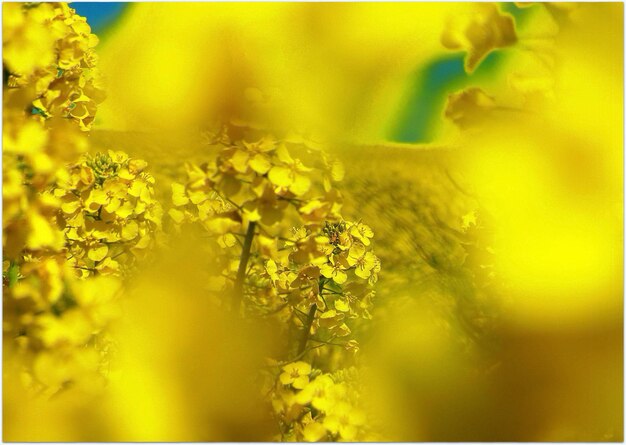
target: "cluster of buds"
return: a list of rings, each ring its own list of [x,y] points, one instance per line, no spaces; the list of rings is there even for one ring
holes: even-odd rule
[[[85,277],[95,273],[106,274],[121,274],[120,266],[128,268],[134,264],[135,257],[139,256],[155,243],[155,234],[161,226],[162,208],[155,199],[153,186],[154,178],[144,170],[148,166],[145,161],[129,158],[125,153],[108,151],[108,154],[85,155],[79,162],[69,166],[55,188],[54,195],[61,200],[61,210],[59,218],[65,235],[69,262]]]

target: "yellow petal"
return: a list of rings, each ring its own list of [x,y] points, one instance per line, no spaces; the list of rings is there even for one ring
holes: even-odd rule
[[[369,278],[371,274],[371,269],[364,268],[360,267],[357,267],[355,270],[355,274],[359,277],[365,279]]]
[[[69,214],[71,214],[75,212],[80,206],[80,201],[76,200],[74,201],[67,202],[63,204],[62,203],[61,209],[64,213]]]
[[[173,219],[176,224],[180,224],[185,218],[184,213],[181,211],[177,209],[171,209],[168,211],[168,215]]]
[[[128,201],[116,210],[116,215],[120,217],[125,219],[126,218],[132,214],[134,210],[134,205]]]
[[[305,375],[299,377],[294,380],[292,384],[293,388],[299,389],[303,389],[309,382],[309,377]]]
[[[291,164],[294,162],[292,157],[291,157],[287,148],[284,144],[282,144],[277,148],[276,152],[277,156],[280,161],[285,163],[287,164]]]
[[[92,211],[96,211],[100,206],[108,203],[108,195],[104,190],[100,189],[93,189],[90,193],[88,198],[85,203],[88,210]]]
[[[310,179],[306,176],[302,175],[296,175],[293,182],[289,187],[289,190],[296,195],[300,196],[306,193],[310,189],[311,183]]]
[[[269,172],[268,177],[273,184],[282,187],[288,187],[293,181],[293,177],[292,172],[289,168],[282,166],[273,166]]]
[[[29,229],[29,235],[27,241],[27,247],[31,249],[38,249],[44,247],[48,247],[55,246],[60,238],[60,232],[58,232],[54,229],[49,221],[37,212],[31,212],[28,217]]]
[[[293,380],[289,374],[285,372],[286,373],[282,373],[279,377],[281,384],[286,385],[290,384]]]
[[[132,173],[127,169],[129,168],[121,168],[118,173],[118,177],[127,180],[131,180],[135,179],[136,175]]]
[[[102,244],[95,248],[89,249],[88,254],[89,259],[93,261],[100,261],[104,258],[105,258],[108,252],[108,247],[106,244]]]
[[[336,309],[341,312],[349,312],[350,308],[347,302],[344,301],[340,299],[337,299],[334,304],[335,308]]]
[[[129,161],[128,166],[129,172],[136,175],[144,170],[147,166],[148,165],[146,161],[139,159],[134,159]]]
[[[232,165],[235,170],[241,173],[245,173],[248,169],[249,154],[242,150],[237,150],[234,154],[230,159]]]
[[[272,275],[276,273],[278,269],[276,263],[271,259],[269,259],[266,263],[265,267],[268,274]]]
[[[256,172],[262,175],[268,172],[271,168],[271,164],[265,155],[257,154],[250,160],[249,164],[252,169]]]
[[[131,186],[128,190],[128,194],[129,194],[134,197],[139,197],[146,186],[146,184],[141,181],[137,180],[132,182]]]
[[[347,279],[347,273],[341,270],[336,270],[335,277],[334,275],[333,279],[337,284],[341,284],[345,283]]]
[[[334,271],[334,267],[332,265],[328,264],[323,264],[325,265],[320,266],[320,272],[324,277],[329,278],[333,278]]]
[[[121,200],[117,198],[113,198],[105,207],[105,209],[108,213],[112,213],[116,211],[121,205],[122,201]]]
[[[131,240],[137,237],[139,231],[139,227],[136,221],[129,221],[122,229],[122,238],[125,240]]]
[[[315,442],[319,441],[324,438],[326,438],[326,430],[322,424],[315,422],[311,422],[307,424],[303,431],[303,437],[305,441],[310,442]]]

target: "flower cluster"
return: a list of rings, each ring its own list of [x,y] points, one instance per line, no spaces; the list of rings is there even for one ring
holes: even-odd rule
[[[252,135],[248,138],[232,140],[225,128],[211,146],[215,159],[200,166],[187,165],[187,181],[185,185],[176,183],[172,185],[174,208],[169,211],[170,216],[178,223],[198,220],[204,224],[218,213],[225,213],[230,209],[237,209],[242,219],[272,227],[285,220],[290,205],[296,209],[301,219],[310,224],[320,223],[325,220],[337,219],[341,204],[340,194],[332,188],[332,183],[341,179],[343,174],[341,165],[329,159],[315,144],[293,137],[280,140],[269,134]],[[292,156],[296,151],[312,159],[319,165],[306,165],[300,157]],[[323,177],[323,190],[315,191],[313,177]],[[210,225],[206,228],[212,230],[216,229]]]
[[[162,209],[159,203],[155,200],[153,186],[154,178],[144,170],[148,166],[145,161],[129,158],[125,153],[108,151],[108,154],[85,155],[79,162],[72,165],[64,172],[53,193],[61,202],[60,220],[65,234],[68,258],[69,262],[85,277],[95,273],[106,274],[120,274],[120,266],[131,267],[135,257],[139,256],[155,243],[155,233],[161,226]]]
[[[316,233],[303,228],[295,233],[301,236],[285,243],[289,253],[286,261],[268,259],[265,265],[265,275],[270,281],[271,287],[277,295],[290,304],[296,314],[309,311],[314,307],[319,316],[312,321],[310,328],[312,333],[318,334],[314,341],[331,342],[337,337],[347,337],[351,331],[346,321],[360,317],[367,319],[371,318],[370,310],[374,294],[373,286],[380,270],[380,260],[372,253],[370,240],[373,236],[372,230],[365,224],[340,220],[336,222],[325,222],[320,232]],[[356,350],[358,346],[355,340],[345,342],[346,349]],[[294,320],[303,321],[300,317],[294,315]]]
[[[103,98],[97,84],[96,58],[93,47],[98,43],[85,21],[64,3],[50,3],[34,4],[12,3],[3,6],[3,67],[5,74],[3,89],[3,176],[4,180],[3,197],[5,212],[3,219],[4,238],[3,245],[6,255],[15,260],[23,247],[32,250],[42,249],[57,250],[63,247],[63,235],[56,228],[52,217],[55,213],[56,201],[46,192],[56,180],[56,173],[64,167],[65,163],[74,161],[86,149],[87,143],[80,130],[88,130],[94,118],[96,105]]]
[[[50,3],[30,4],[14,3],[5,5],[3,9],[3,55],[4,67],[8,74],[6,82],[9,89],[5,93],[10,100],[23,99],[32,115],[42,121],[52,117],[67,118],[76,122],[81,130],[89,130],[95,117],[97,105],[104,97],[99,85],[99,74],[95,67],[98,59],[93,48],[98,44],[98,38],[93,34],[85,18],[78,15],[65,3]]]
[[[116,316],[121,283],[117,277],[90,277],[71,266],[98,267],[101,263],[85,263],[78,246],[83,240],[73,240],[69,221],[72,217],[76,236],[91,236],[90,211],[81,208],[93,190],[105,187],[103,163],[87,157],[78,164],[93,163],[89,168],[76,167],[93,179],[76,180],[74,166],[66,167],[87,150],[86,132],[91,126],[102,94],[99,89],[94,46],[98,43],[85,20],[64,3],[13,3],[3,5],[3,207],[3,331],[6,347],[13,352],[10,357],[17,361],[22,382],[33,391],[51,396],[74,385],[88,391],[102,387],[111,340],[106,328]],[[134,173],[126,178],[126,185],[150,181],[140,172],[145,166],[139,162]],[[94,229],[106,233],[117,230],[116,221],[110,220],[111,227]],[[143,233],[138,227],[135,246],[143,242]],[[134,200],[128,216],[140,213]],[[116,267],[111,255],[107,266],[111,272]],[[141,185],[135,185],[133,190],[141,197]],[[146,198],[144,215],[151,203]],[[125,197],[132,192],[126,190],[119,195]],[[158,211],[151,216],[158,221]],[[83,223],[75,225],[82,216]]]
[[[93,392],[103,388],[108,371],[109,350],[114,344],[107,331],[110,322],[119,316],[120,281],[112,277],[97,277],[87,280],[72,279],[72,272],[62,256],[37,258],[28,256],[19,267],[16,263],[5,261],[3,275],[5,288],[4,309],[4,336],[12,341],[7,344],[14,358],[19,357],[21,361],[20,378],[23,385],[35,393],[51,396],[73,387],[77,387],[86,392]]]
[[[84,20],[65,4],[13,4],[5,7],[3,194],[5,213],[3,221],[4,336],[20,358],[24,383],[34,390],[51,396],[74,385],[86,389],[102,387],[112,342],[107,327],[118,315],[123,280],[155,243],[161,231],[162,208],[155,198],[154,179],[146,170],[147,163],[121,152],[88,154],[85,133],[90,129],[100,99],[94,49],[97,40]],[[216,301],[231,308],[240,317],[261,317],[285,333],[276,361],[285,364],[280,371],[268,373],[273,390],[268,394],[284,438],[352,440],[360,437],[364,421],[357,409],[357,392],[341,369],[353,364],[358,345],[351,332],[360,321],[369,319],[380,263],[372,249],[373,230],[360,221],[347,221],[341,216],[343,197],[335,187],[345,174],[342,165],[328,155],[318,143],[292,134],[279,134],[231,123],[209,136],[206,164],[186,164],[187,180],[172,184],[172,206],[167,224],[178,228],[199,227],[209,250],[206,283]]]
[[[221,290],[233,289],[246,231],[249,232],[257,254],[250,260],[246,283],[256,288],[247,298],[257,300],[248,308],[261,307],[270,308],[283,302],[272,289],[265,276],[265,262],[270,259],[278,264],[289,263],[290,250],[297,249],[300,257],[324,254],[316,243],[314,235],[298,239],[289,235],[291,227],[304,223],[298,234],[317,234],[326,220],[340,221],[341,195],[332,185],[343,176],[341,164],[333,161],[315,144],[293,136],[280,139],[268,133],[249,132],[243,137],[235,137],[233,129],[226,126],[211,140],[207,152],[213,159],[201,165],[187,164],[187,179],[184,184],[172,183],[172,199],[174,206],[167,212],[177,226],[195,222],[199,223],[215,241],[215,247],[224,250],[223,254],[215,257],[212,268],[216,275],[210,280]],[[303,267],[307,261],[298,261]]]
[[[241,139],[230,137],[227,128],[214,138],[209,151],[214,153],[213,160],[202,165],[187,165],[187,180],[185,184],[172,183],[172,199],[174,206],[168,213],[177,225],[198,221],[216,240],[219,247],[226,250],[221,265],[216,265],[217,282],[222,284],[221,290],[235,287],[237,279],[235,275],[245,240],[243,231],[248,231],[255,242],[255,255],[248,260],[246,281],[241,283],[249,312],[272,312],[302,328],[303,320],[296,314],[309,311],[313,304],[320,309],[318,317],[314,318],[312,326],[344,337],[351,331],[343,319],[362,315],[367,319],[380,262],[371,250],[372,229],[362,223],[344,221],[341,216],[342,197],[332,185],[343,178],[343,166],[328,156],[318,145],[292,135],[280,139],[270,134],[247,134]]]
[[[215,275],[206,281],[218,295],[229,300],[221,303],[248,317],[273,318],[284,332],[283,354],[289,361],[278,374],[270,373],[272,405],[283,439],[306,440],[336,439],[355,440],[364,420],[349,401],[347,384],[339,382],[334,375],[353,361],[359,345],[351,335],[356,322],[372,318],[370,312],[375,294],[373,288],[381,269],[380,261],[372,250],[373,231],[365,223],[345,220],[341,215],[342,196],[333,186],[344,177],[343,166],[316,144],[293,136],[277,137],[271,134],[252,131],[232,137],[227,128],[213,138],[208,150],[213,158],[201,165],[187,165],[187,182],[171,184],[173,208],[168,213],[177,228],[190,223],[199,224],[210,235],[204,240],[213,240],[212,269]],[[322,374],[310,366],[313,355],[324,368],[334,370],[334,374]]]
[[[360,441],[369,439],[365,411],[359,402],[358,377],[355,367],[331,373],[324,373],[317,369],[313,369],[307,362],[300,361],[290,363],[282,367],[279,380],[272,389],[271,394],[272,407],[279,420],[281,441],[305,441],[309,442],[326,441]]]

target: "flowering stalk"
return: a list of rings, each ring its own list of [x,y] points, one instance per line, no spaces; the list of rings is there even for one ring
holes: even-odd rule
[[[292,135],[281,137],[253,132],[242,135],[240,130],[227,125],[210,136],[212,150],[218,148],[216,159],[199,165],[186,164],[187,182],[172,184],[172,207],[168,213],[178,228],[187,223],[199,223],[209,234],[211,254],[207,261],[207,288],[218,300],[227,294],[232,309],[241,317],[245,291],[246,317],[263,317],[265,322],[273,321],[284,334],[280,349],[288,352],[290,360],[282,363],[274,358],[267,358],[274,365],[262,373],[269,387],[267,393],[283,439],[316,441],[326,439],[354,440],[364,436],[364,417],[357,407],[357,391],[350,389],[357,380],[342,366],[351,362],[359,347],[356,340],[348,338],[360,319],[369,319],[380,262],[372,250],[373,231],[365,223],[345,220],[341,215],[342,195],[333,185],[343,178],[343,167],[314,144]],[[318,369],[312,368],[313,357],[305,357],[317,348],[315,359]],[[341,347],[346,353],[331,351],[329,345]],[[255,255],[251,255],[253,239],[255,243]],[[278,365],[283,372],[271,370]],[[344,338],[344,342],[333,342],[337,338]],[[244,239],[238,242],[244,231]]]

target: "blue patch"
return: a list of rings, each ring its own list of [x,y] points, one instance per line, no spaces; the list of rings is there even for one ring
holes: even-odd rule
[[[119,18],[124,10],[129,4],[125,2],[75,2],[70,4],[70,7],[76,10],[76,13],[87,18],[87,23],[91,26],[93,33],[98,34],[102,33]]]
[[[394,142],[411,143],[430,142],[434,137],[433,131],[442,114],[447,96],[452,93],[490,75],[501,66],[502,61],[507,57],[502,50],[496,50],[488,54],[471,75],[464,71],[464,53],[441,57],[435,60],[415,73],[414,79],[407,93],[408,100],[400,114],[389,136],[389,140]],[[501,10],[514,16],[517,28],[528,16],[528,8],[519,8],[513,3],[501,3]]]

